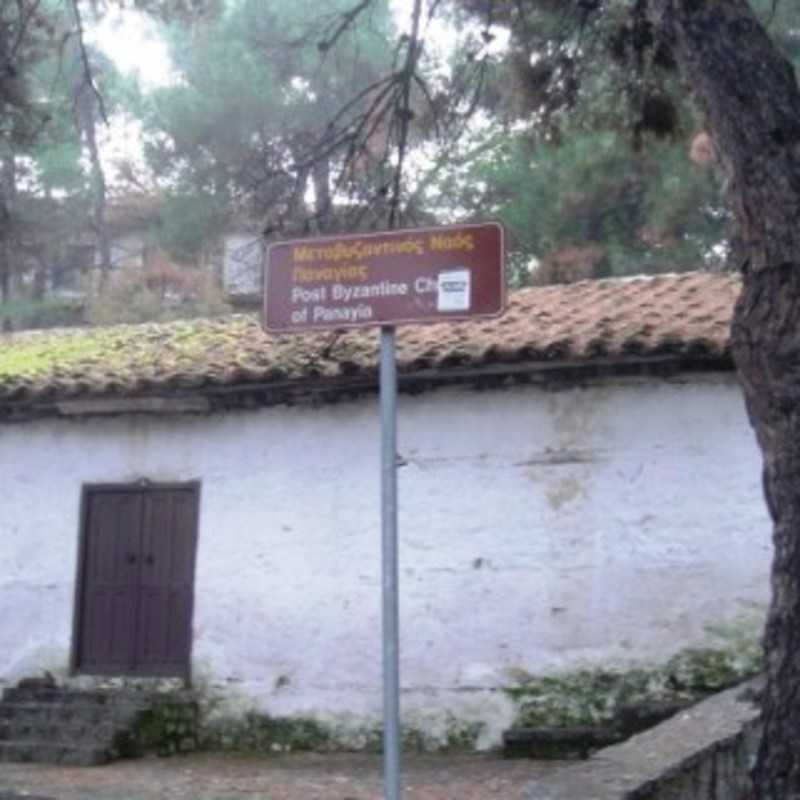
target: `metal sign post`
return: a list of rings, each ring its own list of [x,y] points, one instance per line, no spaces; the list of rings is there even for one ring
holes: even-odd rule
[[[398,547],[397,523],[398,515],[397,487],[397,385],[394,326],[381,327],[380,367],[380,406],[382,435],[381,454],[382,536],[382,608],[383,630],[383,699],[384,733],[383,741],[385,796],[386,800],[399,800],[401,792],[400,769],[400,752],[401,746],[399,700],[399,624]]]
[[[497,222],[401,230],[274,243],[268,248],[264,285],[264,327],[271,333],[282,334],[331,329],[377,327],[381,328],[380,367],[382,537],[382,613],[385,800],[401,800],[400,760],[401,744],[400,728],[397,456],[397,382],[395,340],[395,324],[446,322],[501,315],[505,306],[504,243],[503,229]]]

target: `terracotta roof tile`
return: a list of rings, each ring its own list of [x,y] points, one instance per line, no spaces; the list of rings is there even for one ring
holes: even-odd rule
[[[258,319],[244,315],[217,319],[106,328],[36,332],[0,336],[0,403],[74,397],[139,395],[168,390],[185,392],[208,386],[319,380],[373,379],[377,372],[377,335],[374,330],[350,331],[335,337],[330,333],[269,336],[261,331]],[[507,313],[496,319],[401,328],[398,338],[398,365],[401,373],[502,364],[565,362],[579,364],[602,358],[622,362],[631,358],[663,356],[726,358],[728,354],[728,327],[739,284],[737,277],[704,273],[683,274],[583,282],[577,284],[524,289],[511,294]]]

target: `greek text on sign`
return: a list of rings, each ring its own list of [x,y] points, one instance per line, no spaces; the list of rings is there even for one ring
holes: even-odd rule
[[[502,227],[495,223],[407,230],[321,239],[282,242],[269,246],[266,263],[264,310],[265,328],[275,332],[419,322],[441,321],[501,314],[505,303],[504,276],[504,240]]]

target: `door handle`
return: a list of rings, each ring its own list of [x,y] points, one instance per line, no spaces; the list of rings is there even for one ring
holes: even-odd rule
[[[151,554],[146,556],[145,561],[147,565],[153,565],[155,561],[155,557]]]
[[[129,553],[131,554],[128,554],[126,559],[127,563],[132,565],[136,563],[136,558],[135,554]]]

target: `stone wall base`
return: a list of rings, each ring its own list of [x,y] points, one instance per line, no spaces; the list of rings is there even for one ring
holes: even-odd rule
[[[582,765],[572,765],[531,784],[523,795],[524,800],[685,800],[744,800],[751,790],[750,773],[760,738],[758,710],[751,698],[762,682],[758,678],[738,687],[719,693],[650,730],[638,735],[623,743],[603,749]]]

